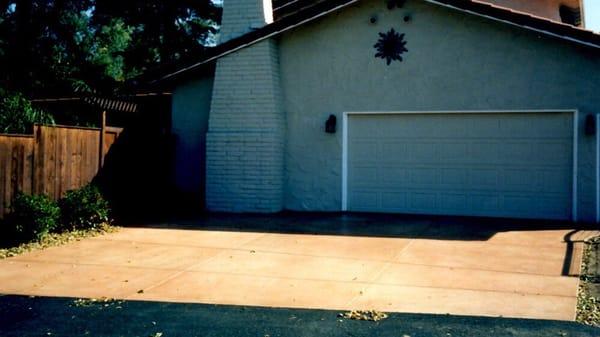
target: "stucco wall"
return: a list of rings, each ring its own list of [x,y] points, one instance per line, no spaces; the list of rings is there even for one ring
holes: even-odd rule
[[[172,99],[172,131],[176,140],[175,167],[175,183],[177,188],[191,197],[197,199],[198,203],[203,203],[205,186],[205,154],[206,134],[208,127],[208,122],[213,83],[212,74],[196,80],[183,83],[174,89]]]
[[[583,135],[583,120],[586,114],[597,113],[600,108],[600,53],[594,50],[487,19],[419,1],[409,0],[404,8],[388,11],[382,1],[364,1],[355,6],[286,33],[280,40],[281,77],[287,122],[285,207],[294,210],[339,211],[341,202],[341,176],[342,133],[325,134],[324,123],[330,113],[337,116],[340,131],[343,111],[464,110],[580,109],[578,152],[578,206],[580,219],[592,220],[595,216],[595,138]],[[379,32],[386,32],[392,27],[406,35],[408,53],[404,54],[404,62],[394,62],[388,67],[383,60],[374,57],[373,44],[377,41]],[[369,18],[374,14],[378,16],[377,24],[369,24]],[[410,14],[413,18],[408,24],[403,21],[404,14]]]

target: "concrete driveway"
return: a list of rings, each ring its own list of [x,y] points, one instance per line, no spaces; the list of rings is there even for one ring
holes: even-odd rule
[[[163,228],[125,228],[118,232],[40,251],[33,252],[0,261],[0,294],[78,297],[111,297],[125,299],[298,308],[347,309],[375,309],[392,312],[434,313],[567,320],[574,320],[582,239],[594,233],[582,231],[576,232],[562,226],[531,228],[517,224],[489,223],[472,220],[467,224],[455,221],[417,219],[407,220],[352,218],[330,218],[293,219],[267,224],[259,218],[245,218],[232,227],[235,217],[224,221],[202,221]]]

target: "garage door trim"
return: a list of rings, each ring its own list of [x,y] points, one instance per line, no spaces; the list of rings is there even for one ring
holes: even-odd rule
[[[537,113],[541,114],[548,113],[572,113],[573,117],[573,138],[572,142],[573,146],[572,191],[572,221],[577,221],[577,193],[578,143],[578,115],[579,113],[577,109],[554,109],[552,110],[477,110],[455,111],[394,111],[360,112],[344,112],[342,124],[342,175],[341,208],[343,212],[348,211],[348,124],[350,115],[388,115],[411,114],[504,114],[526,114]]]

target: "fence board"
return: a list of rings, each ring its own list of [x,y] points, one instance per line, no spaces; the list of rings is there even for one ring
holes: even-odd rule
[[[0,215],[5,213],[6,209],[10,208],[10,203],[14,195],[18,191],[22,191],[26,193],[31,193],[32,187],[32,171],[33,149],[34,141],[33,137],[10,135],[0,135]]]
[[[28,193],[45,194],[56,200],[62,196],[66,191],[80,187],[92,181],[99,171],[101,159],[100,155],[105,156],[118,137],[122,129],[118,128],[106,128],[104,148],[100,149],[102,129],[55,126],[39,126],[35,125],[33,135],[0,135],[0,218],[9,211],[11,200],[18,191]]]

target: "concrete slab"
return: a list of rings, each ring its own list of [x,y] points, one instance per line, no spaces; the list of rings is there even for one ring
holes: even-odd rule
[[[285,253],[318,257],[330,257],[354,259],[382,261],[390,261],[398,255],[408,244],[412,240],[399,237],[395,238],[368,237],[356,236],[349,237],[347,236],[292,234],[269,234],[243,245],[244,248],[268,252]]]
[[[535,275],[507,272],[500,272],[449,267],[444,267],[402,264],[391,264],[374,282],[378,284],[423,287],[431,288],[488,291],[506,293],[518,293],[530,295],[544,295],[573,297],[573,289],[577,287],[578,278],[557,276]]]
[[[569,297],[538,295],[531,295],[520,293],[514,293],[460,289],[428,288],[400,286],[374,284],[363,291],[363,295],[355,299],[350,305],[354,308],[366,310],[371,309],[394,312],[411,312],[443,314],[448,313],[458,313],[462,315],[537,318],[560,320],[574,320],[575,314],[576,298],[573,296]]]
[[[278,232],[262,225],[251,227],[249,218],[244,218],[245,229],[219,228],[205,222],[199,222],[195,229],[187,225],[181,228],[125,228],[119,232],[30,253],[0,261],[0,293],[7,294],[76,297],[110,297],[127,299],[298,308],[316,308],[342,310],[373,308],[388,311],[574,320],[578,279],[576,275],[581,253],[581,241],[570,242],[569,238],[581,238],[587,235],[564,228],[487,227],[481,222],[473,226],[454,221],[450,223],[421,220],[403,227],[408,220],[394,223],[391,218],[371,219],[363,215],[359,220],[339,218],[343,230],[336,235],[334,228],[338,224],[335,217],[327,217],[330,228],[319,234],[317,230],[328,221],[315,217],[310,220],[304,233],[297,217],[288,225],[279,219],[276,223]],[[360,225],[364,224],[378,231],[369,231]]]
[[[364,282],[372,281],[373,275],[384,267],[386,263],[366,260],[348,259],[327,257],[309,258],[303,255],[287,253],[268,253],[252,250],[247,251],[226,251],[213,259],[193,265],[189,270],[210,272],[219,271],[228,271],[228,273],[252,276],[267,276],[277,278],[312,280],[323,280],[347,282],[351,281]]]
[[[398,262],[412,264],[431,266],[456,267],[475,270],[498,271],[539,275],[548,275],[561,276],[565,260],[566,245],[550,247],[536,245],[526,246],[522,245],[496,244],[488,242],[471,242],[428,240],[414,240],[408,249],[398,258]]]

